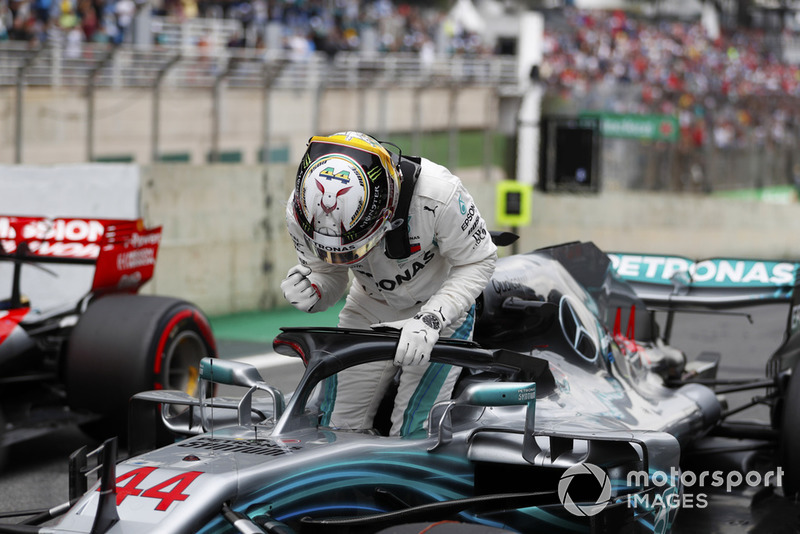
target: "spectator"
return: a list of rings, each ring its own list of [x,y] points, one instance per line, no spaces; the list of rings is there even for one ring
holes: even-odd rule
[[[115,37],[114,42],[118,44],[122,42],[128,29],[131,25],[136,14],[137,8],[135,2],[132,0],[116,0],[114,11],[116,19],[116,23],[118,30]]]
[[[82,34],[86,41],[94,41],[96,32],[100,29],[96,8],[94,4],[91,0],[80,0],[79,8],[79,16],[81,23]]]
[[[0,3],[0,42],[10,39],[9,33],[9,29],[13,23],[13,16],[6,3]]]

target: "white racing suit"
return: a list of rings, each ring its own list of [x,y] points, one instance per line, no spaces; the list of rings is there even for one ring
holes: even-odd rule
[[[355,276],[339,319],[339,327],[369,329],[373,324],[411,318],[419,311],[436,312],[444,319],[440,337],[471,339],[474,322],[474,302],[490,279],[496,263],[496,248],[472,198],[460,181],[444,167],[423,158],[409,210],[408,223],[411,253],[408,258],[396,260],[386,257],[381,243],[358,263],[349,265],[331,265],[317,258],[306,243],[304,235],[294,218],[291,197],[287,209],[287,222],[300,262],[313,270],[307,278],[319,289],[320,299],[310,311],[322,311],[339,301],[347,287],[350,270]],[[398,368],[390,360],[367,364],[346,370],[326,381],[322,407],[324,425],[354,430],[372,428],[377,409]],[[402,367],[392,418],[391,434],[407,436],[422,430],[433,403],[449,399],[461,368],[432,363],[424,365]]]

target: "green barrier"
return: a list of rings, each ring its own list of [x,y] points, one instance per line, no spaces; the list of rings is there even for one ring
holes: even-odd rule
[[[191,159],[190,153],[186,152],[180,152],[178,153],[166,153],[158,155],[158,161],[166,163],[189,163]]]
[[[240,163],[243,161],[242,152],[240,151],[219,151],[216,163]],[[213,162],[213,152],[207,152],[206,160],[209,164]]]
[[[251,311],[209,318],[215,338],[220,339],[259,342],[271,342],[280,331],[280,327],[335,327],[338,323],[338,315],[344,305],[344,299],[327,310],[317,313],[308,313],[302,312],[290,306],[263,311]]]
[[[104,156],[98,156],[94,157],[93,161],[99,163],[131,163],[135,161],[133,155],[106,155]]]
[[[287,146],[283,146],[284,147],[271,148],[269,152],[269,163],[285,163],[289,162],[289,149]],[[257,157],[260,163],[265,163],[265,153],[262,147],[258,152]]]

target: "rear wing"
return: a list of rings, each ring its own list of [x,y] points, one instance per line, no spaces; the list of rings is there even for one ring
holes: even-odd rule
[[[135,292],[153,276],[158,249],[161,237],[161,227],[146,228],[142,219],[129,220],[125,219],[63,218],[0,216],[0,261],[15,262],[15,274],[23,263],[46,264],[95,265],[95,271],[91,291],[97,293],[120,291]]]
[[[790,335],[800,330],[800,293],[797,289],[800,263],[795,262],[729,258],[717,258],[695,261],[685,257],[614,252],[607,254],[611,261],[611,268],[618,277],[628,282],[649,308],[660,309],[670,312],[733,309],[763,304],[785,303],[790,304],[786,333]]]
[[[799,263],[728,258],[715,258],[698,261],[683,257],[646,254],[608,253],[613,269],[619,277],[628,282],[648,305],[692,307],[711,309],[735,308],[763,303],[790,302],[796,286],[796,277]]]

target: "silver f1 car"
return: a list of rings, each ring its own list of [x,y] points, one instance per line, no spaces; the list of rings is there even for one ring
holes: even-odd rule
[[[496,273],[480,299],[474,342],[443,340],[436,345],[431,360],[464,368],[451,400],[432,407],[425,434],[405,438],[387,437],[380,410],[373,428],[345,431],[320,425],[320,402],[327,378],[347,367],[393,357],[397,333],[319,328],[287,328],[273,340],[277,353],[302,358],[307,368],[294,393],[286,396],[266,383],[254,368],[244,363],[206,359],[201,363],[199,396],[164,390],[136,394],[131,403],[130,458],[117,462],[113,439],[88,456],[83,449],[72,456],[71,501],[57,510],[60,518],[50,526],[34,526],[52,519],[53,511],[30,519],[23,525],[0,527],[0,532],[85,533],[347,533],[378,532],[401,525],[451,520],[490,532],[501,529],[519,532],[669,532],[684,488],[668,475],[680,472],[682,452],[725,427],[727,408],[715,392],[717,359],[684,362],[682,353],[663,343],[651,313],[634,288],[614,273],[610,257],[589,243],[575,243],[499,259]],[[798,386],[780,369],[771,383],[776,406],[798,397]],[[217,383],[244,387],[241,397],[204,399],[204,391]],[[789,336],[778,359],[787,363],[798,338]],[[84,474],[90,470],[97,457],[99,480],[88,487]],[[792,295],[793,278],[779,298]],[[682,286],[683,301],[689,302],[690,287]],[[705,296],[705,304],[722,302],[715,296]]]

